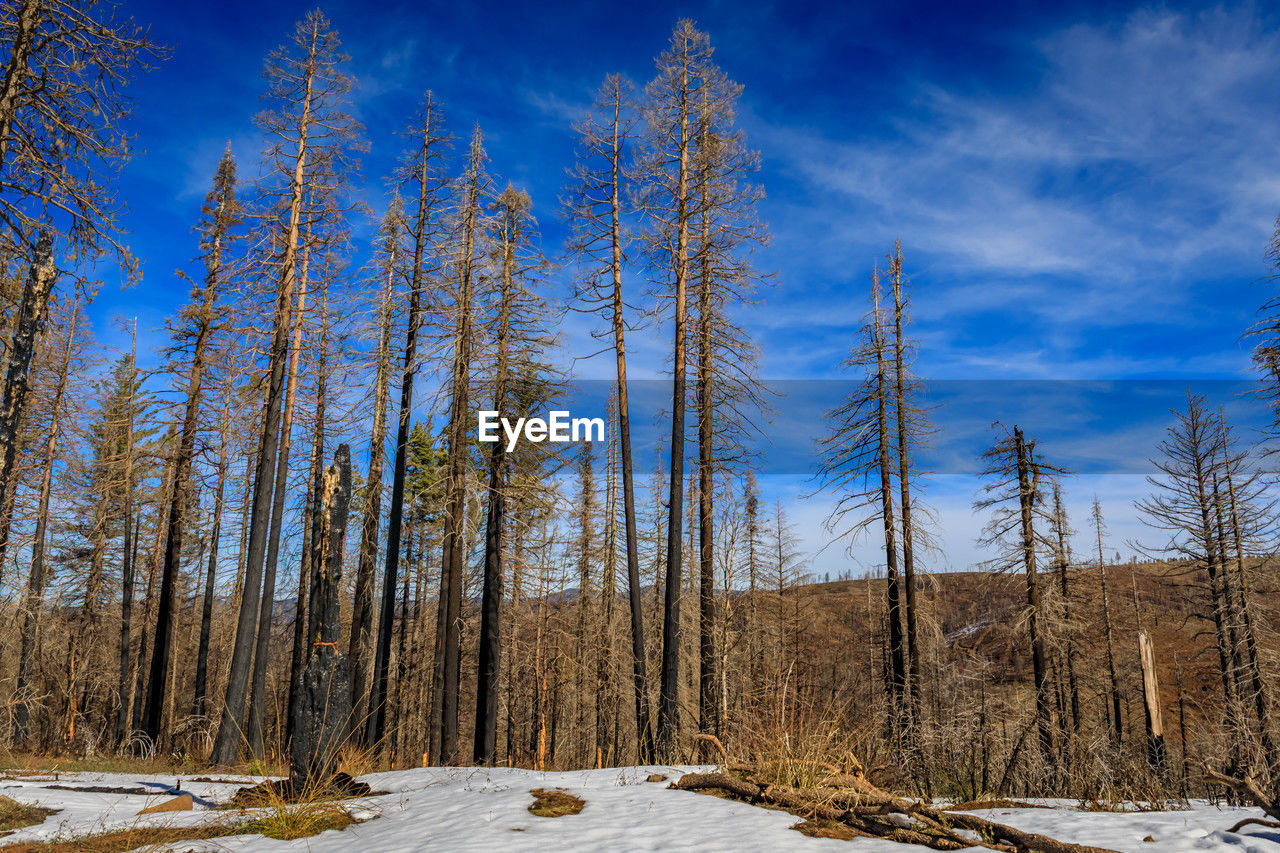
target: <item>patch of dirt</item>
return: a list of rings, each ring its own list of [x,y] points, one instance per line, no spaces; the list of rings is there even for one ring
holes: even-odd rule
[[[187,780],[191,782],[215,784],[225,784],[230,785],[253,786],[259,783],[251,779],[217,778],[213,778],[205,776],[200,776]]]
[[[528,807],[528,811],[536,816],[556,818],[580,813],[585,805],[585,800],[561,790],[533,789],[529,792],[535,796],[534,802]]]
[[[1053,807],[1047,805],[1018,801],[1002,798],[969,801],[946,807],[945,811],[968,811],[1009,808],[1022,809],[1049,809]]]
[[[650,783],[656,783],[666,781],[668,777],[663,775],[657,774],[650,774],[646,781]]]
[[[806,820],[792,826],[791,829],[795,830],[808,837],[837,839],[849,841],[859,837],[859,833],[854,832],[851,828],[837,822],[816,820]]]
[[[78,786],[58,784],[42,786],[45,790],[59,790],[89,793],[124,795],[146,795],[153,792],[145,788],[134,788],[103,786]]]

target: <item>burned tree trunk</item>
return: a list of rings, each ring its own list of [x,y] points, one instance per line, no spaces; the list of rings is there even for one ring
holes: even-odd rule
[[[1037,578],[1036,555],[1036,540],[1033,524],[1034,505],[1038,496],[1039,466],[1033,461],[1032,452],[1018,427],[1014,427],[1013,434],[1016,452],[1021,522],[1021,549],[1026,582],[1029,613],[1028,623],[1031,642],[1037,725],[1040,747],[1046,761],[1050,767],[1056,767],[1057,755],[1052,729],[1052,712],[1047,680],[1047,655],[1043,631],[1041,602]]]
[[[343,554],[351,491],[350,453],[346,443],[336,449],[333,464],[325,471],[321,507],[322,518],[317,559],[313,561],[310,594],[308,638],[312,646],[310,661],[300,675],[294,712],[293,736],[290,754],[290,773],[295,791],[304,791],[327,785],[334,775],[339,751],[345,743],[350,729],[350,676],[347,658],[336,650],[341,632],[339,605]]]
[[[437,175],[435,163],[442,154],[446,139],[441,129],[443,120],[434,98],[428,95],[420,120],[411,132],[420,145],[405,181],[418,183],[418,202],[413,224],[409,228],[413,249],[413,258],[410,278],[403,363],[385,557],[383,597],[387,596],[387,578],[391,579],[392,589],[399,570],[408,447],[413,407],[414,383],[417,367],[417,337],[421,320],[420,309],[425,272],[424,258],[429,242],[434,236],[437,203],[447,181]],[[370,721],[367,741],[374,745],[381,741],[385,725],[387,685],[387,651],[390,639],[379,626],[378,642],[371,691]]]

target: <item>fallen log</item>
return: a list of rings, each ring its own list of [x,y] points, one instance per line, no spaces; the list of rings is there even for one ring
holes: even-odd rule
[[[966,813],[953,814],[924,803],[893,795],[875,788],[863,777],[846,777],[858,781],[857,787],[800,789],[777,785],[756,778],[750,773],[717,773],[689,773],[670,785],[673,789],[693,791],[718,791],[744,802],[782,809],[801,818],[842,824],[858,834],[947,851],[978,847],[1008,853],[1115,853],[1106,849],[1064,842],[997,823]]]

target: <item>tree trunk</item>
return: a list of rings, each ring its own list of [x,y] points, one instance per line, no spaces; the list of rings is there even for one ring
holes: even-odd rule
[[[408,313],[392,482],[384,572],[383,599],[387,597],[387,578],[392,578],[391,587],[398,572],[401,545],[407,453],[413,406],[413,388],[416,371],[416,341],[419,328],[424,256],[428,235],[430,196],[427,173],[433,145],[437,142],[432,130],[436,116],[434,101],[428,99],[416,175],[419,182],[419,196],[413,231],[414,255],[409,294]],[[380,625],[375,663],[371,693],[370,725],[367,742],[374,745],[381,741],[385,724],[386,670],[386,650],[390,641],[389,635],[385,637]],[[434,734],[439,719],[429,728]],[[385,604],[381,615],[387,614]]]
[[[473,758],[476,764],[492,766],[495,760],[498,704],[498,686],[501,655],[501,617],[506,499],[505,490],[505,442],[501,438],[494,443],[490,453],[483,584],[482,590]],[[502,418],[508,411],[509,352],[515,281],[515,249],[518,237],[518,224],[507,207],[503,213],[504,219],[500,226],[502,235],[501,300],[498,319],[494,401],[494,409]]]
[[[310,624],[308,635],[313,647],[310,661],[303,673],[291,748],[291,776],[295,790],[312,790],[330,781],[336,768],[338,755],[350,732],[349,675],[346,658],[336,650],[341,632],[339,603],[344,545],[351,490],[350,458],[348,446],[342,443],[336,450],[333,463],[325,472],[322,505],[324,520],[320,539],[322,559],[315,561],[310,586]]]
[[[390,353],[392,280],[395,271],[398,231],[387,235],[386,278],[379,311],[379,335],[374,393],[373,417],[360,542],[357,566],[348,654],[351,669],[352,705],[353,719],[361,724],[366,718],[367,675],[366,664],[369,642],[373,629],[373,595],[380,523],[386,431],[387,397],[386,389],[390,367]],[[395,223],[386,223],[383,228],[395,227]]]
[[[228,432],[230,425],[230,388],[223,409],[214,503],[212,528],[209,541],[210,550],[207,564],[204,596],[202,605],[194,685],[193,716],[202,717],[206,714],[207,676],[213,612],[216,594],[216,573],[219,551],[227,471]]]
[[[1093,515],[1097,537],[1097,548],[1103,615],[1103,624],[1110,692],[1110,712],[1111,728],[1114,745],[1118,747],[1123,743],[1123,731],[1121,717],[1121,702],[1116,670],[1112,626],[1110,612],[1107,576],[1102,536],[1102,518],[1100,504],[1095,496],[1093,507]]]
[[[48,516],[50,511],[52,476],[57,453],[61,422],[61,411],[75,338],[78,307],[78,302],[72,303],[70,324],[62,362],[57,375],[57,382],[50,415],[50,426],[42,461],[42,475],[36,528],[33,541],[31,565],[25,605],[21,612],[19,633],[21,645],[18,678],[14,691],[13,728],[12,740],[15,747],[23,746],[27,736],[30,714],[26,695],[33,681],[36,656],[35,643],[39,616],[43,608],[46,570],[45,561]]]
[[[891,264],[891,278],[894,303],[894,386],[896,421],[896,451],[898,462],[902,540],[902,580],[905,602],[905,636],[907,696],[910,708],[910,723],[912,727],[910,746],[914,754],[917,749],[922,727],[921,710],[920,660],[918,644],[916,590],[914,559],[914,530],[912,520],[910,451],[907,421],[907,396],[905,374],[905,346],[904,329],[905,299],[902,284],[902,261],[901,241],[897,241]]]
[[[444,558],[441,576],[442,618],[439,627],[442,635],[437,656],[440,692],[439,758],[446,763],[458,762],[458,718],[460,689],[462,590],[465,572],[465,529],[467,445],[472,332],[472,302],[474,283],[474,256],[482,177],[482,139],[478,127],[473,137],[467,181],[467,200],[463,206],[462,237],[459,249],[458,286],[448,445],[449,469],[443,541]],[[383,618],[380,628],[379,647],[384,673],[390,648],[395,599],[395,579],[389,575],[384,578]]]
[[[679,707],[679,646],[680,598],[683,580],[682,564],[684,488],[684,450],[686,407],[686,340],[690,218],[689,179],[691,138],[688,96],[690,84],[686,41],[684,62],[681,66],[677,186],[674,200],[676,241],[673,266],[675,280],[672,413],[670,453],[666,580],[663,608],[663,636],[661,682],[656,738],[657,757],[673,761],[677,755],[677,735]]]
[[[1017,462],[1021,519],[1021,551],[1027,586],[1028,622],[1032,651],[1036,717],[1040,748],[1047,765],[1056,773],[1058,768],[1058,756],[1052,730],[1052,705],[1047,680],[1047,654],[1043,633],[1041,603],[1037,580],[1036,557],[1036,541],[1033,524],[1034,503],[1038,492],[1039,468],[1032,459],[1032,452],[1024,440],[1021,430],[1015,426],[1014,434]]]
[[[188,379],[184,417],[181,429],[169,506],[166,543],[164,554],[153,651],[152,655],[147,703],[143,720],[143,730],[154,743],[161,743],[162,716],[166,695],[171,643],[175,588],[180,561],[192,463],[194,457],[197,422],[203,387],[205,354],[212,328],[212,308],[217,295],[217,271],[220,263],[211,268],[211,278],[206,281],[199,312],[192,362]]]
[[[117,714],[115,720],[115,746],[120,749],[128,741],[130,716],[130,652],[134,582],[134,520],[133,495],[134,491],[133,460],[133,421],[134,413],[133,390],[136,386],[136,380],[131,379],[130,396],[127,413],[122,494],[123,537],[121,561],[122,595],[119,643],[119,666]],[[136,372],[136,319],[131,347],[131,365]]]
[[[301,343],[308,291],[308,274],[311,228],[309,222],[303,242],[301,272],[299,277],[297,303],[286,323],[292,326],[293,341],[288,360],[284,408],[281,420],[278,456],[276,464],[269,536],[262,580],[262,593],[259,604],[256,645],[249,697],[249,712],[247,728],[247,738],[252,755],[258,759],[264,758],[263,739],[265,726],[264,705],[271,629],[274,620],[276,579],[286,497],[292,444],[292,428],[296,400]]]
[[[878,460],[881,512],[886,562],[888,626],[891,674],[890,684],[891,728],[902,727],[901,715],[909,713],[909,707],[904,705],[906,685],[906,667],[901,608],[901,594],[897,560],[896,533],[888,425],[888,399],[889,391],[888,368],[885,358],[884,326],[880,306],[880,294],[878,272],[873,272],[873,298],[874,346],[876,353],[876,414],[878,434]]]
[[[239,758],[245,719],[245,703],[249,687],[263,577],[263,562],[281,428],[281,413],[289,348],[290,314],[294,293],[301,214],[312,112],[313,79],[309,71],[305,84],[305,93],[289,193],[289,215],[276,299],[273,337],[269,357],[270,374],[262,428],[262,437],[255,469],[252,520],[247,551],[244,587],[237,622],[224,708],[211,757],[212,764],[233,764]],[[318,35],[318,27],[312,33],[313,55]]]
[[[708,203],[706,197],[708,176],[702,175],[700,179],[700,237],[697,341],[698,345],[698,362],[696,366],[695,401],[698,425],[699,645],[699,731],[719,737],[720,725],[717,697],[716,657],[714,631],[716,612],[714,589],[714,513],[713,402],[711,397],[713,376],[712,351],[712,284]]]
[[[44,329],[49,300],[57,274],[52,255],[53,241],[48,232],[42,232],[37,242],[14,323],[13,339],[8,352],[8,362],[3,393],[0,403],[0,494],[16,494],[16,457],[18,446],[18,426],[25,409],[29,383],[28,374],[37,339]],[[0,577],[3,576],[4,560],[8,544],[9,526],[6,522],[0,544]]]

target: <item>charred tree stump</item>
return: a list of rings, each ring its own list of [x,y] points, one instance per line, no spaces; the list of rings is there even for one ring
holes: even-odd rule
[[[333,463],[324,473],[321,535],[318,542],[319,559],[312,559],[308,636],[311,642],[307,663],[302,671],[294,674],[297,697],[294,710],[293,737],[290,745],[291,779],[295,791],[311,790],[328,785],[335,778],[338,754],[350,734],[351,720],[350,671],[348,658],[337,650],[340,633],[338,592],[341,584],[342,559],[351,494],[350,454],[347,444],[337,447]]]

